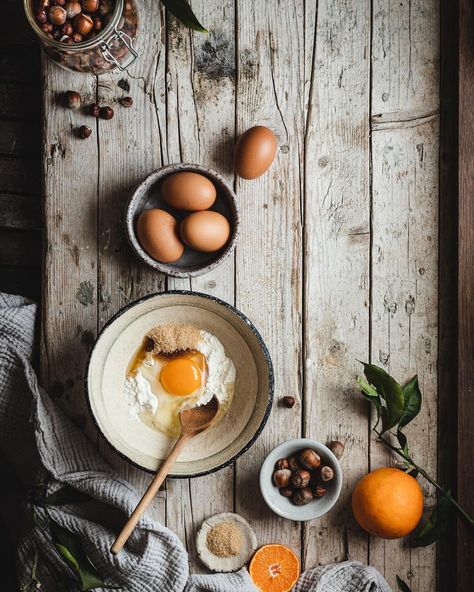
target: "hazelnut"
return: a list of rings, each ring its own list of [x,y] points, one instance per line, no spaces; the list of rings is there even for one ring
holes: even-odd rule
[[[66,21],[67,15],[66,11],[60,6],[52,6],[49,10],[49,16],[50,22],[54,25],[59,26],[63,25]]]
[[[320,476],[322,481],[326,482],[332,480],[334,477],[334,472],[332,468],[328,466],[322,466],[320,470]]]
[[[295,505],[301,506],[307,504],[313,500],[313,494],[309,488],[305,487],[294,492],[291,499]]]
[[[53,37],[56,41],[60,41],[62,37],[61,31],[56,29],[56,30],[53,31]]]
[[[109,120],[113,118],[114,114],[113,110],[110,106],[106,106],[101,108],[100,107],[99,116],[102,119]]]
[[[279,493],[283,496],[289,498],[293,495],[293,489],[290,487],[284,487],[286,488],[281,488],[279,489]]]
[[[74,43],[78,43],[82,42],[83,39],[82,35],[76,32],[73,32],[71,36],[70,36],[72,40]]]
[[[51,33],[53,29],[53,25],[49,22],[46,22],[41,25],[41,29],[46,33]]]
[[[288,468],[292,471],[297,471],[301,469],[302,468],[299,462],[297,455],[291,455],[287,460],[288,464]]]
[[[80,94],[75,91],[68,90],[64,93],[63,98],[63,102],[66,107],[70,109],[80,109],[82,101]]]
[[[90,16],[81,13],[76,16],[73,20],[73,25],[76,32],[83,36],[88,34],[92,30],[93,26],[93,22]]]
[[[79,136],[84,139],[89,138],[92,133],[92,132],[91,128],[85,125],[82,125],[79,129]]]
[[[45,9],[49,8],[51,4],[50,1],[51,0],[38,0],[37,4],[37,8],[40,9]]]
[[[288,487],[292,475],[290,470],[286,469],[279,469],[274,472],[273,476],[273,480],[275,484],[278,488],[283,488]]]
[[[66,44],[72,44],[74,43],[70,36],[64,35],[65,36],[61,37],[60,42]]]
[[[112,5],[111,0],[100,0],[99,12],[101,16],[105,16],[109,14],[110,13],[112,9]]]
[[[291,396],[286,396],[282,398],[283,405],[288,408],[292,408],[295,404],[295,398]]]
[[[99,7],[99,0],[83,0],[81,1],[82,9],[87,12],[92,13],[97,11]]]
[[[316,469],[321,463],[321,459],[319,455],[315,451],[311,449],[305,449],[300,453],[299,457],[299,461],[301,465],[307,469],[312,470]]]
[[[302,489],[306,487],[309,483],[311,475],[306,469],[301,469],[291,474],[291,482],[292,486],[298,489]]]
[[[50,3],[53,6],[61,6],[61,7],[65,5],[66,1],[67,0],[51,0]]]
[[[328,448],[331,450],[338,460],[341,458],[344,452],[344,445],[339,441],[333,441],[328,444]]]
[[[133,98],[129,96],[127,96],[120,99],[120,103],[123,107],[128,108],[132,107],[133,103]]]
[[[89,108],[89,112],[91,116],[96,117],[96,118],[99,117],[100,109],[100,108],[96,103],[92,103]]]
[[[100,32],[103,26],[102,21],[100,17],[94,17],[93,22],[93,28],[95,32]]]
[[[62,26],[61,31],[62,35],[66,36],[70,36],[73,32],[73,28],[71,24],[72,23],[67,22]]]
[[[320,498],[327,494],[327,489],[320,485],[316,485],[314,489],[313,488],[313,493],[315,497]]]
[[[289,469],[288,460],[284,458],[280,458],[282,459],[277,460],[275,464],[275,469]]]
[[[67,15],[68,20],[72,20],[78,15],[82,12],[82,8],[80,2],[76,0],[71,0],[66,3],[64,8],[65,8]]]
[[[43,9],[38,9],[35,14],[35,17],[38,23],[41,24],[46,23],[48,18],[45,10]]]

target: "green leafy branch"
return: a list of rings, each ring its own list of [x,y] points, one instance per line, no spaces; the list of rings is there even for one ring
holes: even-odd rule
[[[207,33],[207,29],[202,26],[192,10],[187,0],[162,0],[162,2],[168,11],[171,13],[186,26],[197,31]]]
[[[437,504],[426,521],[418,526],[413,534],[411,542],[412,546],[427,546],[437,541],[447,528],[451,511],[454,506],[472,527],[474,520],[460,505],[453,497],[449,491],[445,489],[422,468],[414,461],[409,448],[406,435],[403,430],[420,412],[422,401],[422,396],[416,375],[403,387],[383,369],[375,365],[363,363],[365,379],[360,376],[357,381],[361,389],[361,394],[375,409],[377,416],[377,421],[372,429],[378,435],[378,440],[401,458],[404,470],[414,476],[421,475],[441,493]],[[399,445],[393,444],[392,438],[396,439]]]

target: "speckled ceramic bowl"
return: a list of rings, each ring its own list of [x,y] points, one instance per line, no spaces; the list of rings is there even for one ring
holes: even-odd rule
[[[233,190],[221,175],[210,169],[194,164],[182,164],[170,165],[159,169],[148,176],[133,192],[126,209],[126,229],[129,240],[133,249],[141,260],[158,271],[174,277],[183,278],[195,277],[209,272],[229,256],[236,244],[239,233],[239,213],[236,196]],[[223,248],[213,253],[205,253],[196,251],[186,246],[183,255],[178,261],[171,263],[162,263],[152,258],[143,250],[136,236],[136,222],[138,217],[143,210],[153,208],[160,208],[169,212],[180,222],[189,213],[171,208],[161,197],[160,188],[163,181],[168,175],[183,171],[189,171],[198,173],[205,176],[211,180],[217,189],[217,198],[210,210],[218,212],[224,215],[230,223],[231,233],[229,240]]]
[[[342,486],[342,472],[338,460],[329,448],[314,439],[299,438],[282,443],[270,452],[263,463],[260,474],[260,486],[262,494],[267,504],[274,512],[283,517],[295,521],[307,521],[322,516],[331,509],[339,498]],[[328,493],[323,497],[315,499],[303,506],[297,506],[288,499],[280,494],[278,489],[274,484],[272,478],[276,461],[282,458],[286,458],[306,448],[312,449],[320,455],[323,462],[332,468],[334,472],[334,478],[325,484]]]
[[[233,360],[237,371],[234,396],[228,409],[220,421],[194,438],[192,444],[185,449],[173,467],[173,477],[191,477],[214,472],[230,463],[250,447],[261,432],[269,416],[273,395],[273,369],[268,351],[259,333],[248,319],[231,305],[208,295],[183,291],[171,291],[152,295],[132,303],[123,309],[104,327],[97,340],[90,356],[86,380],[89,406],[97,427],[116,452],[135,465],[145,470],[155,472],[172,448],[174,441],[158,431],[131,417],[124,389],[127,367],[147,332],[155,326],[168,323],[189,323],[216,336],[224,346],[227,356]]]

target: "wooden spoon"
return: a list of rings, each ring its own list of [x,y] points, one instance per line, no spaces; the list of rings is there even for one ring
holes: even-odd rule
[[[189,408],[185,408],[180,412],[181,434],[167,458],[163,463],[155,477],[135,509],[128,520],[111,548],[112,554],[117,554],[122,549],[139,520],[142,515],[148,507],[170,471],[172,466],[183,449],[192,438],[205,430],[209,427],[216,416],[219,409],[219,400],[215,396],[205,405]]]

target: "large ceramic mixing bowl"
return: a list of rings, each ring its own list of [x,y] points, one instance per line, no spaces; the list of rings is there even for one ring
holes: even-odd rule
[[[147,471],[156,471],[171,449],[174,441],[158,431],[130,417],[124,386],[127,366],[148,331],[155,326],[170,323],[187,323],[214,334],[222,343],[228,356],[233,360],[237,370],[234,396],[229,409],[218,423],[193,439],[174,466],[172,477],[190,477],[211,473],[229,464],[251,446],[262,431],[270,412],[273,395],[273,372],[269,353],[259,333],[248,319],[231,305],[208,295],[182,291],[171,291],[152,295],[132,303],[120,311],[103,329],[97,340],[90,357],[86,380],[90,410],[100,432],[118,453],[133,464]]]

